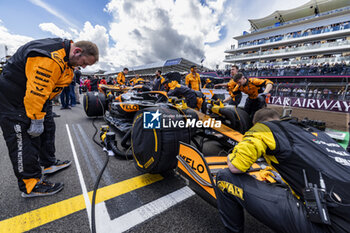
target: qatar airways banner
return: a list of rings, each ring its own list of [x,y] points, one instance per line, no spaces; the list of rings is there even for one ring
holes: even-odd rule
[[[269,104],[273,104],[278,105],[295,107],[313,109],[332,111],[349,113],[350,111],[350,102],[348,101],[336,100],[314,99],[310,99],[294,97],[289,97],[271,96],[269,100]]]

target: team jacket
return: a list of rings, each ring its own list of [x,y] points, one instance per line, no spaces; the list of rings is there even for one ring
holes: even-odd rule
[[[123,72],[119,72],[121,73],[118,73],[117,79],[117,83],[121,85],[125,85],[125,76]]]
[[[302,191],[305,187],[305,184],[302,170],[306,169],[308,182],[319,185],[320,183],[319,172],[321,172],[326,185],[326,189],[328,193],[335,192],[341,200],[343,204],[350,204],[350,154],[336,142],[325,133],[316,129],[308,130],[298,125],[287,122],[272,121],[268,122],[258,123],[245,134],[242,141],[234,148],[233,153],[229,155],[229,159],[235,167],[244,172],[262,155],[270,165],[279,172],[282,177],[291,188],[296,196],[302,198]],[[332,224],[329,229],[330,232],[347,232],[350,228],[350,208],[346,206],[336,205],[328,208],[331,218]]]
[[[235,97],[238,93],[242,92],[248,95],[250,99],[255,99],[259,96],[257,95],[262,92],[262,89],[261,88],[266,86],[268,84],[272,84],[273,86],[273,82],[267,79],[250,78],[246,81],[248,82],[244,85],[240,86],[238,84],[233,88],[232,92],[231,97]]]
[[[134,85],[136,78],[132,78],[129,80],[129,83],[132,87]]]
[[[172,82],[168,84],[168,85],[170,89],[168,92],[168,96],[184,97],[186,100],[193,101],[197,102],[197,97],[195,92],[189,88],[185,86],[183,86],[177,83],[177,81],[172,81]]]
[[[137,80],[136,78],[134,85],[140,84],[144,84],[145,80],[142,78],[138,78]]]
[[[20,47],[10,59],[8,63],[5,67],[2,76],[0,76],[0,102],[2,98],[4,102],[17,110],[25,109],[26,115],[31,119],[42,119],[46,114],[43,109],[45,102],[60,93],[64,87],[69,85],[72,81],[74,75],[73,68],[68,65],[69,52],[72,41],[67,40],[63,40],[59,38],[47,38],[49,39],[34,40]]]
[[[198,91],[200,90],[201,84],[200,76],[197,72],[195,75],[195,76],[191,73],[190,73],[186,76],[185,81],[186,86],[190,87],[192,89]]]
[[[154,83],[152,89],[154,91],[162,91],[165,89],[162,86],[162,84],[165,80],[163,76],[161,74],[160,76],[154,79]]]
[[[230,80],[227,85],[228,87],[229,94],[233,100],[235,100],[235,96],[237,96],[233,94],[233,91],[235,87],[237,84],[233,79],[230,79]]]

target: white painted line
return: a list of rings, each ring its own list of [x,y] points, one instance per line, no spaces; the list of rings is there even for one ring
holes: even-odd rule
[[[111,221],[109,217],[106,209],[105,204],[100,203],[97,209],[98,211],[96,216],[100,215],[96,222],[97,233],[111,232],[118,233],[123,232],[153,217],[159,214],[173,206],[190,197],[196,194],[188,187],[186,186],[178,190],[149,203],[134,210],[115,219]],[[118,209],[118,206],[114,207]]]
[[[76,152],[72,138],[69,128],[68,124],[66,124],[67,133],[68,135],[72,151],[74,160],[75,162],[77,171],[84,198],[87,212],[88,216],[89,224],[91,230],[91,204],[90,199],[89,199],[87,190],[80,166]]]
[[[117,230],[107,231],[108,226],[113,223],[108,212],[105,202],[101,202],[95,205],[95,217],[96,233],[114,232],[118,232]],[[118,208],[118,206],[115,206],[115,208]]]

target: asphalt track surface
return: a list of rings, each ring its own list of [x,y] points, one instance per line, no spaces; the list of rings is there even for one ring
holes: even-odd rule
[[[57,194],[48,197],[22,198],[15,178],[1,130],[0,133],[0,233],[31,232],[90,232],[90,224],[91,194],[96,178],[104,163],[106,155],[92,140],[95,130],[92,124],[93,119],[86,117],[81,103],[70,110],[60,110],[60,106],[54,106],[54,111],[62,117],[55,118],[56,126],[56,158],[63,160],[72,160],[72,166],[48,177],[49,181],[65,183],[64,189]],[[150,232],[155,233],[174,232],[206,232],[210,233],[225,232],[217,210],[189,189],[183,179],[174,173],[166,175],[156,175],[144,174],[136,169],[134,162],[111,157],[108,165],[102,177],[97,196],[96,217],[97,232]],[[246,213],[245,232],[260,233],[273,232]],[[100,118],[94,121],[97,127],[104,124],[104,120]]]

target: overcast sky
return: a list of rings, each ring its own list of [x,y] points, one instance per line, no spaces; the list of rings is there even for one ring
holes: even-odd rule
[[[247,31],[251,28],[247,19],[254,19],[266,16],[277,10],[285,10],[300,6],[310,0],[178,0],[70,0],[0,0],[0,56],[4,50],[4,45],[8,46],[8,54],[13,54],[19,46],[31,40],[49,37],[59,37],[77,40],[90,40],[96,43],[100,50],[100,62],[88,69],[91,70],[102,69],[110,71],[126,66],[130,67],[181,57],[188,59],[197,63],[204,59],[203,65],[212,68],[218,65],[223,69],[224,50],[229,48],[234,43],[233,36],[241,35],[243,31]]]

